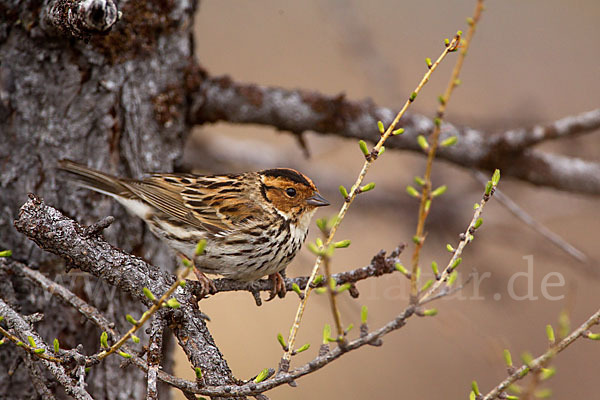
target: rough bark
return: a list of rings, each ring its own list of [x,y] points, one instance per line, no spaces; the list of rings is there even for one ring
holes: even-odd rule
[[[27,192],[35,192],[82,223],[91,223],[109,214],[117,217],[114,226],[105,233],[113,244],[166,268],[173,266],[171,254],[145,230],[142,222],[129,216],[105,197],[78,190],[66,183],[55,171],[56,159],[68,157],[107,171],[135,176],[150,170],[169,171],[181,156],[183,143],[189,130],[184,118],[186,103],[183,86],[192,57],[192,20],[196,1],[119,1],[118,6],[122,16],[108,34],[91,36],[82,41],[77,33],[53,32],[48,26],[49,11],[56,11],[57,5],[78,1],[0,1],[0,187],[0,249],[13,249],[14,257],[37,267],[48,276],[66,283],[73,291],[99,308],[112,320],[123,322],[124,311],[135,313],[141,310],[139,302],[92,277],[73,274],[65,275],[65,263],[53,255],[43,252],[12,226],[19,208],[27,199]],[[62,345],[74,347],[81,343],[89,353],[98,347],[99,330],[27,282],[13,276],[6,276],[0,286],[0,297],[23,315],[41,311],[46,318],[35,326],[43,338],[49,341],[58,336]],[[140,398],[145,396],[146,380],[137,368],[119,369],[120,357],[110,357],[106,361],[94,367],[86,380],[89,393],[95,398],[114,399]],[[28,370],[19,360],[24,355],[12,346],[4,346],[0,356],[0,397],[31,398],[37,395]],[[65,397],[59,388],[55,396]]]

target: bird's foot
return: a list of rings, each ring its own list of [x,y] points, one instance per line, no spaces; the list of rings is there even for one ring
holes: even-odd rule
[[[271,280],[273,284],[273,288],[270,292],[270,295],[267,301],[274,299],[276,295],[280,298],[285,297],[286,289],[284,280],[282,276],[279,272],[275,272],[277,273],[271,274],[267,277]]]
[[[211,294],[215,294],[217,291],[216,287],[213,281],[209,278],[203,273],[194,265],[193,270],[200,284],[202,289],[201,294],[202,297],[205,297]]]

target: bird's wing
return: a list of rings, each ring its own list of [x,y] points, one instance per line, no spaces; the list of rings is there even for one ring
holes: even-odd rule
[[[254,220],[264,212],[249,198],[247,185],[236,176],[197,176],[185,174],[156,174],[142,181],[135,181],[127,182],[127,186],[138,196],[156,208],[172,217],[214,234],[223,233],[238,229],[242,226]]]

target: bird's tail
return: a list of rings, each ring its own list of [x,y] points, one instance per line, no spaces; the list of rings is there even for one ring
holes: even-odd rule
[[[71,174],[79,185],[104,194],[115,197],[121,196],[125,193],[129,192],[129,189],[123,184],[119,178],[90,168],[70,160],[66,159],[63,159],[58,161],[58,168]]]

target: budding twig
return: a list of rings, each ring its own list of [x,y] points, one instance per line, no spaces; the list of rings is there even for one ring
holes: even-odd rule
[[[464,41],[462,41],[460,32],[456,33],[453,43],[461,43],[461,50],[456,62],[444,94],[440,98],[439,104],[435,120],[433,133],[427,142],[428,144],[427,148],[422,146],[428,154],[422,192],[420,198],[420,202],[417,227],[415,237],[420,239],[415,244],[412,260],[411,289],[410,292],[411,298],[411,302],[416,303],[418,291],[418,285],[416,272],[419,265],[419,259],[420,251],[424,243],[424,229],[425,221],[429,213],[429,207],[433,196],[431,194],[431,176],[433,163],[438,147],[441,130],[441,125],[451,94],[459,82],[459,75],[469,46],[472,40],[476,26],[483,10],[483,0],[478,0],[472,19]]]
[[[449,45],[447,45],[441,54],[424,75],[420,82],[403,106],[385,132],[374,147],[373,151],[378,154],[385,142],[394,132],[397,124],[415,98],[429,80],[431,75],[448,53],[455,50],[459,43],[459,38],[455,37]],[[334,236],[341,222],[345,216],[350,206],[360,191],[360,188],[365,176],[374,160],[374,157],[366,157],[366,159],[356,181],[352,187],[345,202],[340,210],[327,238],[324,244],[325,248],[331,244]],[[299,304],[290,333],[288,341],[289,350],[282,357],[288,361],[291,359],[291,353],[295,343],[296,337],[309,296],[311,289],[310,283],[315,279],[319,268],[323,260],[323,256],[318,256],[316,260],[310,275],[309,282],[304,291],[304,297]]]

